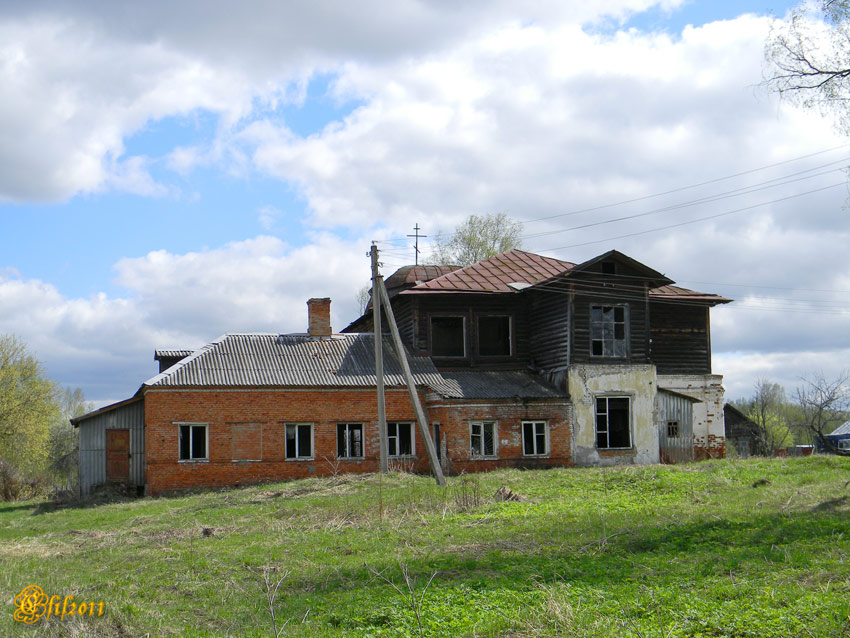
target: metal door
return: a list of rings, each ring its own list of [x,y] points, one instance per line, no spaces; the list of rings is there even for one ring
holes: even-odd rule
[[[693,402],[687,398],[682,396],[661,391],[658,393],[659,411],[659,437],[660,457],[662,463],[676,463],[694,461],[693,412]]]
[[[129,442],[129,429],[110,429],[106,431],[106,477],[108,481],[115,482],[129,482],[130,455]]]

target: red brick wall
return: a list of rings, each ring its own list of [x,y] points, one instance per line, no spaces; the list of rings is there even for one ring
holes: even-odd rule
[[[698,437],[694,446],[694,457],[697,461],[715,458],[725,458],[725,447],[726,439],[722,436],[708,435],[707,440],[703,437]]]
[[[304,391],[286,390],[280,391],[266,390],[244,391],[220,390],[196,391],[148,391],[145,396],[146,481],[148,495],[170,490],[206,486],[226,486],[331,474],[335,472],[374,472],[378,466],[378,439],[375,389],[340,390],[317,389]],[[175,422],[208,423],[209,461],[179,462],[179,427]],[[365,460],[340,461],[335,468],[338,422],[360,422],[364,423]],[[304,422],[313,424],[314,456],[310,461],[285,459],[285,423]],[[249,452],[249,445],[237,435],[235,441],[233,424],[260,424],[262,432],[262,460],[258,462],[233,462],[235,447],[238,454]],[[386,396],[387,420],[392,421],[416,421],[407,390],[388,390]],[[427,472],[428,464],[424,445],[416,427],[415,459],[411,470]]]
[[[375,389],[239,390],[212,390],[149,390],[145,396],[146,483],[148,495],[184,488],[227,486],[326,475],[338,472],[372,472],[378,469],[378,436]],[[445,468],[452,473],[479,471],[509,466],[536,467],[572,464],[570,433],[566,404],[539,402],[527,404],[503,402],[487,406],[467,405],[461,407],[429,406],[426,411],[430,423],[440,422],[443,451],[447,452]],[[477,419],[497,420],[498,424],[499,458],[495,460],[470,460],[469,421]],[[179,422],[208,424],[208,461],[179,462]],[[336,462],[337,426],[339,422],[359,422],[364,424],[364,459]],[[313,423],[313,460],[285,460],[285,423]],[[521,423],[524,419],[548,421],[550,451],[546,458],[522,457]],[[387,421],[416,421],[407,390],[394,390],[386,393]],[[427,453],[418,426],[414,425],[415,437],[415,459],[390,459],[390,466],[417,472],[429,472]],[[260,441],[248,439],[252,426],[261,433]],[[262,459],[257,462],[233,460],[255,456]]]
[[[447,473],[477,472],[506,467],[539,468],[554,466],[573,466],[571,451],[571,433],[567,403],[541,402],[524,403],[508,401],[485,404],[469,401],[464,403],[450,402],[436,403],[429,406],[429,416],[431,423],[439,422],[441,426],[441,446],[445,460],[443,464]],[[470,421],[497,421],[498,457],[493,459],[476,459],[471,456]],[[523,457],[522,438],[522,421],[546,421],[548,425],[549,447],[548,454],[543,457]]]

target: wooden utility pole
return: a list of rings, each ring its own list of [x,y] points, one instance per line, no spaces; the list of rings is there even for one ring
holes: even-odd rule
[[[413,404],[420,430],[425,444],[431,470],[438,485],[445,486],[446,482],[438,460],[435,447],[410,369],[405,350],[400,337],[386,289],[382,277],[377,277],[377,290],[384,305],[396,352],[404,376],[407,384],[411,402]],[[373,297],[374,299],[376,289],[373,287]]]
[[[383,288],[383,281],[378,269],[378,253],[377,246],[373,243],[370,251],[372,274],[373,331],[374,341],[376,376],[378,411],[379,446],[380,472],[385,474],[388,470],[388,456],[384,377],[383,368],[381,309],[381,297],[377,291]]]

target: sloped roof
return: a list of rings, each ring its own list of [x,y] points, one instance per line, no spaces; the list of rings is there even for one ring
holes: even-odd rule
[[[652,299],[657,300],[684,301],[707,301],[716,304],[728,303],[733,300],[715,294],[698,292],[684,288],[672,285],[666,285],[650,290],[649,294]]]
[[[491,371],[463,370],[461,371],[445,371],[441,373],[445,381],[440,384],[431,386],[434,391],[446,398],[473,399],[545,398],[567,398],[565,394],[541,378],[524,371]]]
[[[401,294],[411,294],[422,291],[495,293],[500,292],[518,292],[515,288],[509,287],[509,283],[522,283],[532,285],[546,280],[574,267],[573,263],[531,253],[517,249],[513,249],[458,270],[453,271],[417,285]]]
[[[397,270],[385,280],[385,285],[388,289],[430,281],[431,280],[462,268],[462,266],[456,265],[409,265],[401,267]]]
[[[451,271],[418,284],[397,294],[412,294],[446,292],[499,293],[516,293],[527,287],[542,284],[560,275],[576,273],[604,259],[613,257],[645,272],[659,283],[665,284],[649,290],[650,298],[661,301],[688,301],[713,304],[729,303],[733,300],[715,294],[703,293],[672,285],[672,280],[635,260],[615,250],[609,251],[581,264],[578,264],[514,249],[463,268],[448,265]],[[410,267],[403,267],[387,280],[406,281],[413,277]],[[525,284],[518,287],[509,284]]]
[[[144,383],[143,387],[187,387],[228,386],[247,387],[270,386],[376,386],[373,334],[343,334],[324,339],[316,339],[304,334],[283,335],[254,333],[235,333],[223,335]],[[429,358],[407,356],[416,385],[438,385],[444,382]],[[386,386],[403,386],[405,382],[389,336],[384,336],[384,360],[385,382]]]
[[[837,427],[834,431],[829,434],[829,436],[835,436],[850,435],[850,421],[848,421]]]

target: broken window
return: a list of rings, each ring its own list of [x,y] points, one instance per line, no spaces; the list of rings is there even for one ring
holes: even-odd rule
[[[622,358],[627,356],[627,308],[623,306],[591,306],[591,352],[593,356]]]
[[[596,426],[597,448],[602,449],[631,448],[630,426],[630,399],[626,397],[596,397]]]
[[[470,422],[471,457],[496,457],[496,422]]]
[[[285,431],[286,446],[285,455],[287,459],[313,459],[313,445],[312,424],[286,424]]]
[[[679,420],[668,420],[666,424],[667,426],[667,438],[676,438],[680,436]]]
[[[483,357],[490,356],[511,356],[511,322],[509,316],[478,316],[478,354]]]
[[[179,455],[179,460],[208,460],[207,451],[207,424],[180,424]]]
[[[360,423],[342,423],[337,425],[337,458],[356,458],[363,457],[363,425]]]
[[[461,316],[432,316],[430,320],[431,346],[431,356],[438,357],[466,357],[465,340],[465,318]]]
[[[523,431],[523,456],[538,456],[547,454],[548,450],[547,445],[547,423],[543,421],[532,422],[526,421],[522,423]]]
[[[409,422],[387,422],[387,433],[388,457],[414,456],[414,438],[413,423]]]

